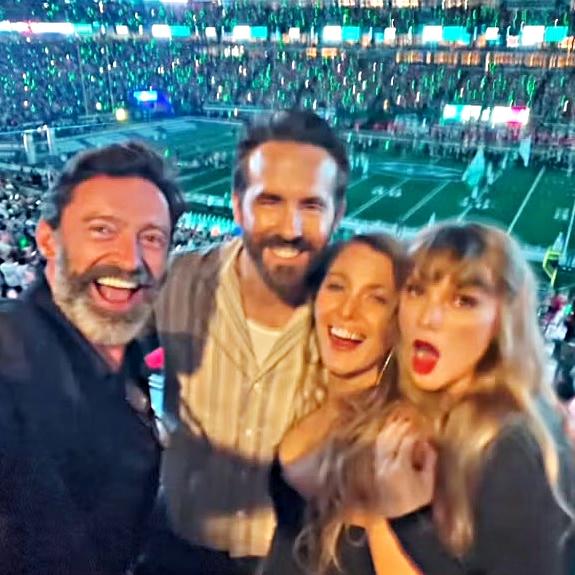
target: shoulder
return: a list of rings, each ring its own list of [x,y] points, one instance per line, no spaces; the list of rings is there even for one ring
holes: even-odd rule
[[[533,430],[526,417],[521,415],[516,415],[509,419],[488,448],[485,459],[485,469],[500,476],[520,465],[526,470],[545,474],[544,454]],[[567,468],[572,467],[573,459],[573,453],[567,438],[560,414],[551,406],[546,405],[539,410],[559,459],[560,467],[564,467],[561,463],[568,463]]]
[[[13,383],[31,380],[36,369],[35,360],[39,347],[38,342],[45,344],[52,344],[54,340],[51,333],[47,332],[38,310],[28,302],[21,300],[0,300],[0,385],[5,393],[9,382]]]
[[[565,572],[562,566],[567,557],[557,543],[569,530],[570,518],[556,496],[553,483],[546,472],[543,452],[527,420],[518,417],[504,427],[488,449],[484,462],[483,472],[480,477],[475,502],[476,532],[472,563],[477,562],[481,567],[480,571],[496,575],[512,573],[558,575]]]
[[[178,291],[195,286],[203,286],[207,283],[217,281],[223,266],[230,256],[239,249],[242,240],[233,240],[227,243],[198,250],[177,252],[171,256],[166,282],[163,292],[164,296],[174,291]]]
[[[24,338],[24,328],[31,325],[32,323],[36,324],[39,317],[34,308],[29,303],[22,300],[16,300],[0,299],[0,357],[5,357],[6,353],[13,349],[16,343]]]
[[[211,247],[199,250],[189,250],[177,252],[171,256],[168,275],[168,282],[179,281],[187,278],[191,278],[200,273],[204,274],[210,271],[215,270],[221,265],[222,257],[226,250],[226,246],[211,246]]]
[[[201,266],[220,257],[220,255],[226,251],[228,244],[218,244],[199,249],[188,249],[175,252],[171,255],[170,262],[170,267],[171,269],[194,265]]]
[[[484,466],[481,483],[484,488],[493,484],[495,480],[502,481],[507,477],[516,481],[521,481],[534,476],[545,475],[543,454],[534,434],[525,418],[521,416],[515,416],[506,423],[495,438],[487,448],[484,460]],[[523,473],[514,476],[521,467]]]
[[[186,319],[191,311],[195,315],[201,310],[206,311],[211,309],[211,301],[218,285],[220,271],[231,246],[229,243],[220,246],[212,247],[204,250],[179,252],[172,256],[166,280],[155,306],[156,319],[161,329],[167,321],[170,325],[174,322],[178,324]]]
[[[546,515],[549,519],[553,516],[562,516],[563,512],[557,502],[554,492],[554,485],[546,470],[544,453],[530,426],[524,418],[519,417],[504,426],[487,451],[477,487],[477,513],[491,524],[495,521],[501,523],[526,524],[533,519],[530,514],[534,512],[538,515]],[[559,458],[560,478],[569,482],[575,481],[572,466],[564,466],[566,454],[557,448]]]

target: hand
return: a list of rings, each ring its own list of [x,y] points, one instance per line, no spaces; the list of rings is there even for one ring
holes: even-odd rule
[[[374,465],[375,471],[375,483],[378,493],[379,513],[389,519],[408,514],[431,503],[433,497],[436,461],[437,455],[427,438],[417,431],[412,422],[404,420],[390,422],[381,432],[376,440]]]

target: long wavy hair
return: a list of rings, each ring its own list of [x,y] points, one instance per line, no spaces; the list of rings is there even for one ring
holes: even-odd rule
[[[345,526],[342,510],[347,508],[347,501],[362,501],[366,506],[373,493],[371,454],[373,443],[382,425],[373,417],[368,421],[362,416],[378,404],[385,412],[390,410],[399,396],[397,385],[399,368],[392,348],[388,353],[382,353],[382,364],[378,379],[373,386],[353,394],[343,400],[338,422],[334,426],[325,446],[319,471],[319,480],[322,485],[322,496],[315,499],[308,508],[308,520],[306,526],[296,541],[294,552],[299,563],[307,570],[319,573],[324,572],[332,562],[338,563],[336,552],[337,541]],[[375,251],[388,256],[392,260],[395,287],[400,292],[410,271],[410,262],[404,246],[387,234],[363,234],[333,245],[308,279],[315,297],[335,259],[348,245],[359,244],[367,245]],[[396,310],[389,325],[391,342],[395,343],[398,331]],[[344,451],[345,457],[338,457]]]
[[[374,442],[391,411],[398,408],[415,407],[438,452],[433,510],[434,518],[441,539],[455,556],[463,557],[473,544],[475,531],[473,502],[481,475],[486,452],[505,425],[516,417],[525,422],[541,450],[548,480],[559,506],[573,519],[573,513],[559,488],[559,458],[555,443],[538,407],[541,401],[556,403],[546,374],[543,339],[537,323],[535,279],[516,242],[503,232],[493,227],[474,223],[446,223],[425,230],[418,235],[411,248],[412,267],[410,277],[425,284],[447,276],[456,282],[461,279],[478,279],[496,294],[500,302],[500,314],[497,333],[478,365],[468,392],[449,405],[445,392],[426,392],[419,389],[410,381],[406,370],[398,366],[399,381],[392,381],[395,373],[391,372],[386,387],[367,401],[360,397],[341,418],[322,463],[323,490],[310,507],[309,523],[302,533],[299,546],[304,547],[308,565],[314,573],[325,573],[331,563],[337,564],[336,547],[349,509],[358,508],[369,510],[373,504],[374,484]]]

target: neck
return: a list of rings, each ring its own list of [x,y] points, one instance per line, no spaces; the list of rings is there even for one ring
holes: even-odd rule
[[[285,326],[298,306],[288,304],[266,284],[256,266],[246,250],[242,248],[236,263],[236,270],[239,280],[243,306],[246,317],[267,327],[278,328]]]
[[[473,374],[469,374],[451,383],[446,389],[446,397],[447,403],[452,403],[460,399],[471,387],[472,380],[473,378]]]
[[[113,370],[114,371],[118,371],[122,364],[124,358],[126,346],[109,346],[95,345],[96,349]]]
[[[378,382],[380,367],[376,366],[364,372],[351,376],[340,376],[330,373],[327,388],[327,401],[337,403],[342,400],[346,399],[352,395],[361,391],[374,387]]]

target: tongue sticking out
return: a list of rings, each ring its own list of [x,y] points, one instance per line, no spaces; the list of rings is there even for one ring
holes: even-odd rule
[[[129,289],[120,288],[116,288],[108,286],[101,285],[97,285],[98,291],[102,297],[106,300],[111,303],[127,303],[133,295],[135,290]]]
[[[412,366],[417,373],[424,375],[429,374],[435,367],[439,359],[440,355],[439,351],[429,343],[420,341],[416,341],[414,345],[414,353],[412,361]]]

